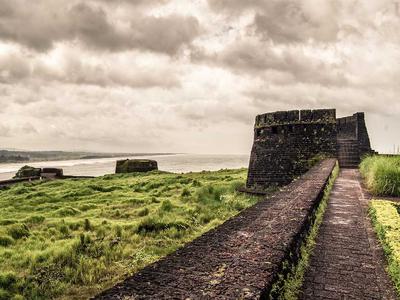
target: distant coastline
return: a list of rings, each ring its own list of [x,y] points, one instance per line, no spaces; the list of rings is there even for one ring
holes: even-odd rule
[[[12,150],[0,150],[0,164],[15,163],[26,163],[37,162],[56,161],[90,159],[112,158],[116,157],[149,156],[177,155],[181,153],[107,153],[85,152],[52,151],[34,151]]]

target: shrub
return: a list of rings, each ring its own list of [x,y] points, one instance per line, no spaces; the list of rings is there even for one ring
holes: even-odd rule
[[[88,204],[84,204],[79,207],[80,212],[81,211],[85,211],[84,212],[89,210],[97,208],[97,205],[93,204],[89,204],[91,203]]]
[[[7,231],[8,231],[8,234],[16,240],[26,237],[29,237],[30,234],[29,229],[25,224],[14,224],[9,227]]]
[[[149,233],[157,233],[161,231],[167,230],[171,228],[175,228],[179,230],[184,230],[188,228],[189,227],[186,223],[182,222],[169,222],[161,220],[156,219],[151,217],[149,217],[141,221],[139,225],[138,224],[137,232],[142,234]]]
[[[0,246],[7,247],[13,244],[13,240],[9,236],[5,236],[1,235],[0,238]]]
[[[10,291],[14,290],[15,286],[17,282],[17,278],[15,274],[10,272],[6,272],[8,273],[0,273],[0,288]]]
[[[85,219],[84,222],[84,230],[86,231],[90,231],[92,230],[92,226],[90,221],[89,219]]]
[[[211,201],[221,201],[222,199],[222,197],[221,197],[224,191],[223,189],[218,187],[216,188],[210,185],[200,188],[197,192],[197,198],[199,202],[207,203]]]
[[[367,186],[371,193],[375,195],[388,196],[400,196],[400,156],[396,157],[378,156],[371,156],[364,159],[363,160],[360,165],[360,171],[362,175],[365,180]]]
[[[5,226],[15,224],[19,222],[17,220],[13,220],[5,219],[6,220],[1,220],[0,223],[1,226]]]
[[[145,216],[147,216],[149,213],[149,209],[146,207],[144,208],[140,210],[139,209],[138,216],[142,217]]]
[[[122,234],[123,230],[121,226],[119,225],[118,225],[115,227],[116,237],[121,238],[122,238]]]
[[[90,188],[95,191],[102,192],[111,192],[117,190],[122,188],[118,186],[109,186],[95,185],[89,185],[89,189]]]
[[[74,216],[79,214],[80,212],[79,210],[72,207],[64,207],[66,208],[62,208],[56,211],[56,214],[61,217]]]
[[[173,210],[173,204],[168,200],[164,200],[161,205],[161,211],[169,212]]]
[[[59,230],[63,237],[68,237],[69,235],[69,229],[67,225],[64,224],[60,226]]]
[[[197,180],[193,180],[192,185],[194,187],[200,187],[202,185],[201,182],[200,182]]]
[[[34,216],[32,216],[26,219],[26,223],[31,224],[40,224],[44,222],[45,221],[45,217],[44,216],[36,215]]]
[[[181,194],[181,197],[189,197],[191,194],[190,190],[186,188],[184,188]]]
[[[0,300],[10,300],[11,296],[9,292],[1,288],[0,289]]]
[[[230,185],[230,191],[234,192],[239,190],[239,189],[244,187],[244,185],[245,185],[243,181],[233,181]]]

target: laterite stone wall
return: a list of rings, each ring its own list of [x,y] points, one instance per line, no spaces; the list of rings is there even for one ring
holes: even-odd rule
[[[254,141],[251,153],[247,183],[247,188],[255,191],[262,190],[271,185],[284,185],[289,183],[296,177],[306,172],[309,167],[309,160],[319,154],[324,154],[328,156],[335,157],[337,153],[337,142],[336,111],[333,109],[326,109],[322,110],[306,110],[282,111],[271,113],[263,114],[256,117],[254,132]]]

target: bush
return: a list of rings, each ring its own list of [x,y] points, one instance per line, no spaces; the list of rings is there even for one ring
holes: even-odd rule
[[[244,187],[245,185],[243,181],[233,181],[230,186],[230,191],[234,192],[239,190],[239,189]]]
[[[162,202],[161,209],[160,207],[161,211],[169,212],[173,210],[173,205],[169,200],[165,200]]]
[[[60,217],[74,216],[79,214],[80,212],[79,210],[72,207],[64,207],[66,208],[62,208],[56,211],[56,214]]]
[[[4,235],[0,236],[0,246],[7,247],[13,244],[13,239],[8,236],[2,236]]]
[[[221,197],[224,191],[222,188],[214,188],[213,186],[209,185],[207,186],[201,187],[197,192],[197,198],[199,202],[207,203],[209,202],[218,201],[218,202],[222,200],[222,197]]]
[[[6,273],[0,273],[0,288],[1,288],[7,291],[13,291],[15,288],[17,282],[17,278],[15,274],[10,272]]]
[[[92,230],[92,226],[90,221],[89,219],[85,219],[84,222],[84,230],[86,231],[90,231]]]
[[[40,224],[44,222],[45,221],[45,217],[43,216],[38,215],[40,216],[35,215],[37,216],[32,216],[26,219],[26,223],[31,224]]]
[[[116,237],[121,238],[122,238],[123,230],[123,228],[119,225],[118,224],[115,228],[115,233]]]
[[[189,227],[186,223],[182,222],[174,221],[176,222],[169,222],[161,220],[156,219],[151,217],[149,217],[145,219],[138,225],[137,232],[141,234],[152,233],[158,233],[162,231],[167,230],[171,228],[175,228],[178,230],[184,230],[188,228]]]
[[[59,230],[63,237],[69,237],[69,227],[67,225],[63,224],[64,225],[61,225]]]
[[[95,191],[106,193],[106,192],[110,192],[121,189],[121,187],[117,186],[109,186],[95,185],[89,185],[89,189],[90,188]]]
[[[191,194],[190,190],[186,188],[184,188],[182,192],[181,197],[189,197]]]
[[[7,219],[5,220],[1,220],[0,223],[1,226],[5,226],[15,224],[19,222],[16,220],[11,220]]]
[[[5,290],[0,288],[0,300],[10,300],[11,296],[10,293]]]
[[[400,196],[400,156],[396,157],[380,156],[373,156],[363,159],[360,165],[360,171],[363,177],[370,192],[375,195],[388,196]]]
[[[200,187],[202,185],[201,182],[200,182],[197,180],[193,180],[192,185],[194,187]]]
[[[146,207],[144,208],[140,210],[139,209],[138,216],[140,217],[147,216],[149,213],[149,209]]]
[[[13,224],[15,225],[11,225],[8,229],[8,234],[16,240],[26,237],[29,237],[30,235],[29,228],[24,224]]]

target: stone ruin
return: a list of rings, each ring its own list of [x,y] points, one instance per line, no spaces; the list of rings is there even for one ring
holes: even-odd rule
[[[357,113],[352,116],[336,119],[336,109],[322,109],[320,110],[304,110],[282,111],[258,115],[255,120],[254,133],[254,141],[251,153],[246,187],[248,191],[262,191],[271,186],[279,186],[288,184],[295,178],[306,172],[310,167],[310,161],[318,156],[337,157],[341,167],[357,167],[362,156],[372,153],[370,142],[363,113]]]
[[[47,179],[56,178],[63,178],[64,174],[63,173],[63,169],[57,168],[42,168],[41,175],[42,178],[49,178]]]
[[[116,173],[124,173],[143,172],[147,172],[155,170],[158,170],[158,166],[157,161],[153,160],[143,159],[128,159],[124,160],[121,160],[117,161],[116,166]]]
[[[13,178],[15,179],[32,178],[36,178],[38,177],[46,179],[54,179],[63,178],[63,169],[57,168],[37,168],[29,166],[26,165],[19,169],[16,174]]]

